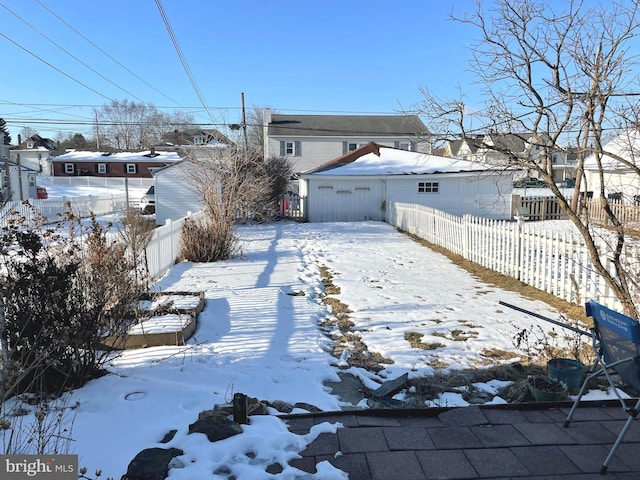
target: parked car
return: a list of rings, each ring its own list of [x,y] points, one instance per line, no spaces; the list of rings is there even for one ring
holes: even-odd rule
[[[516,188],[543,188],[548,186],[543,180],[533,177],[525,177],[525,178],[515,181],[513,187]]]
[[[47,199],[48,197],[48,193],[46,188],[41,186],[37,186],[36,189],[36,198],[39,199]]]
[[[140,200],[139,205],[140,208],[144,214],[151,214],[155,213],[155,187],[151,186],[145,194]]]

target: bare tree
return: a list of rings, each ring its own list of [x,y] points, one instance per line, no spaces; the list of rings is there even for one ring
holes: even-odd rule
[[[163,134],[176,130],[180,130],[193,123],[192,117],[186,113],[178,112],[171,114],[165,114],[151,104],[138,103],[125,99],[120,101],[116,99],[107,105],[95,110],[99,134],[107,144],[114,148],[127,150],[132,149],[142,149],[151,147],[159,142]]]
[[[204,203],[204,217],[186,221],[182,237],[182,247],[181,258],[193,261],[212,261],[229,258],[236,253],[237,241],[235,230],[237,222],[255,221],[261,222],[270,220],[276,213],[275,208],[278,200],[286,190],[286,186],[292,170],[286,159],[275,159],[266,162],[254,151],[229,149],[225,157],[191,158],[186,176]]]
[[[490,10],[483,10],[485,3],[478,2],[476,11],[455,20],[474,27],[479,34],[479,40],[472,48],[471,66],[488,95],[486,110],[474,115],[474,123],[497,132],[522,134],[525,140],[532,138],[541,155],[533,156],[513,152],[505,145],[483,145],[498,151],[508,159],[507,163],[536,173],[550,188],[565,213],[580,231],[590,252],[593,267],[605,280],[628,314],[636,318],[640,317],[633,292],[639,274],[623,261],[627,229],[616,216],[602,186],[596,194],[615,233],[615,240],[602,252],[597,233],[586,209],[580,207],[581,192],[587,190],[583,161],[587,153],[593,152],[600,166],[604,155],[613,156],[624,163],[625,159],[613,152],[605,152],[606,137],[615,128],[637,127],[636,108],[628,104],[630,89],[638,83],[630,73],[637,64],[632,48],[640,29],[639,2],[611,2],[588,9],[581,0],[562,2],[563,11],[555,10],[559,5],[537,0],[496,0]],[[442,136],[469,136],[467,112],[463,96],[455,100],[442,100],[424,89],[424,99],[418,108],[431,120],[431,131],[440,131]],[[579,150],[575,190],[572,196],[565,196],[553,181],[553,155],[564,142]],[[606,267],[606,258],[612,262],[613,270]],[[638,166],[628,165],[640,174]]]

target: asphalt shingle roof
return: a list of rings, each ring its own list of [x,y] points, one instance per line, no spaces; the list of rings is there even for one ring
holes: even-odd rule
[[[368,115],[287,115],[273,114],[269,128],[269,136],[334,136],[349,137],[372,136],[419,136],[427,134],[428,130],[417,115],[399,115],[395,116],[387,115],[372,116]]]

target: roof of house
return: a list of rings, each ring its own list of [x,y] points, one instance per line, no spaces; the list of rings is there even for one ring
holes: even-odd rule
[[[33,143],[35,147],[41,147],[48,150],[55,150],[57,145],[55,141],[49,138],[42,137],[37,134],[35,134],[21,142],[15,149],[36,149],[27,147],[28,143]]]
[[[611,155],[604,154],[601,160],[602,168],[606,170],[622,170],[630,168],[614,157],[622,157],[627,161],[640,167],[640,132],[636,129],[629,129],[616,137],[611,141],[604,145],[603,150]],[[584,160],[584,168],[588,170],[597,170],[596,154],[591,154]]]
[[[386,136],[401,137],[426,135],[428,130],[417,115],[322,115],[290,115],[272,114],[272,120],[268,126],[268,135],[273,136],[330,136],[351,137],[374,136]]]
[[[116,153],[104,152],[82,151],[74,151],[48,159],[53,162],[102,162],[106,163],[119,162],[123,163],[144,162],[152,162],[156,163],[169,162],[176,162],[182,159],[176,152],[170,152],[150,150],[139,152],[120,152]]]
[[[206,144],[218,143],[228,145],[232,145],[233,143],[229,138],[217,130],[213,129],[186,129],[184,130],[165,133],[162,137],[163,142],[171,145],[178,146],[193,145],[195,137],[201,136],[206,138]]]
[[[397,175],[478,172],[494,170],[491,166],[475,162],[421,153],[386,147],[371,142],[355,150],[313,169],[303,172],[302,176],[315,174],[330,175]]]

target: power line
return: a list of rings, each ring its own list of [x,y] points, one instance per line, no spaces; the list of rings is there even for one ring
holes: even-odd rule
[[[96,49],[130,74],[137,79],[167,99],[179,106],[180,106],[179,102],[173,99],[162,92],[132,71],[85,36],[66,21],[54,12],[40,0],[36,1],[52,15],[79,36]]]
[[[128,95],[129,95],[144,103],[141,99],[117,84],[110,79],[93,68],[61,46],[39,30],[2,3],[0,5],[26,25],[44,38],[63,52],[91,71],[105,80]]]
[[[92,88],[68,74],[60,69],[56,67],[39,56],[16,42],[0,31],[0,36],[4,37],[7,40],[30,55],[37,59],[51,68],[87,89],[109,101],[112,99]]]
[[[175,35],[162,5],[161,0],[156,0],[156,4],[165,25],[165,27],[170,37],[186,74],[198,98],[205,109],[211,120],[213,120],[213,116],[207,106],[205,100],[191,71],[187,61],[181,49],[176,36]]]

